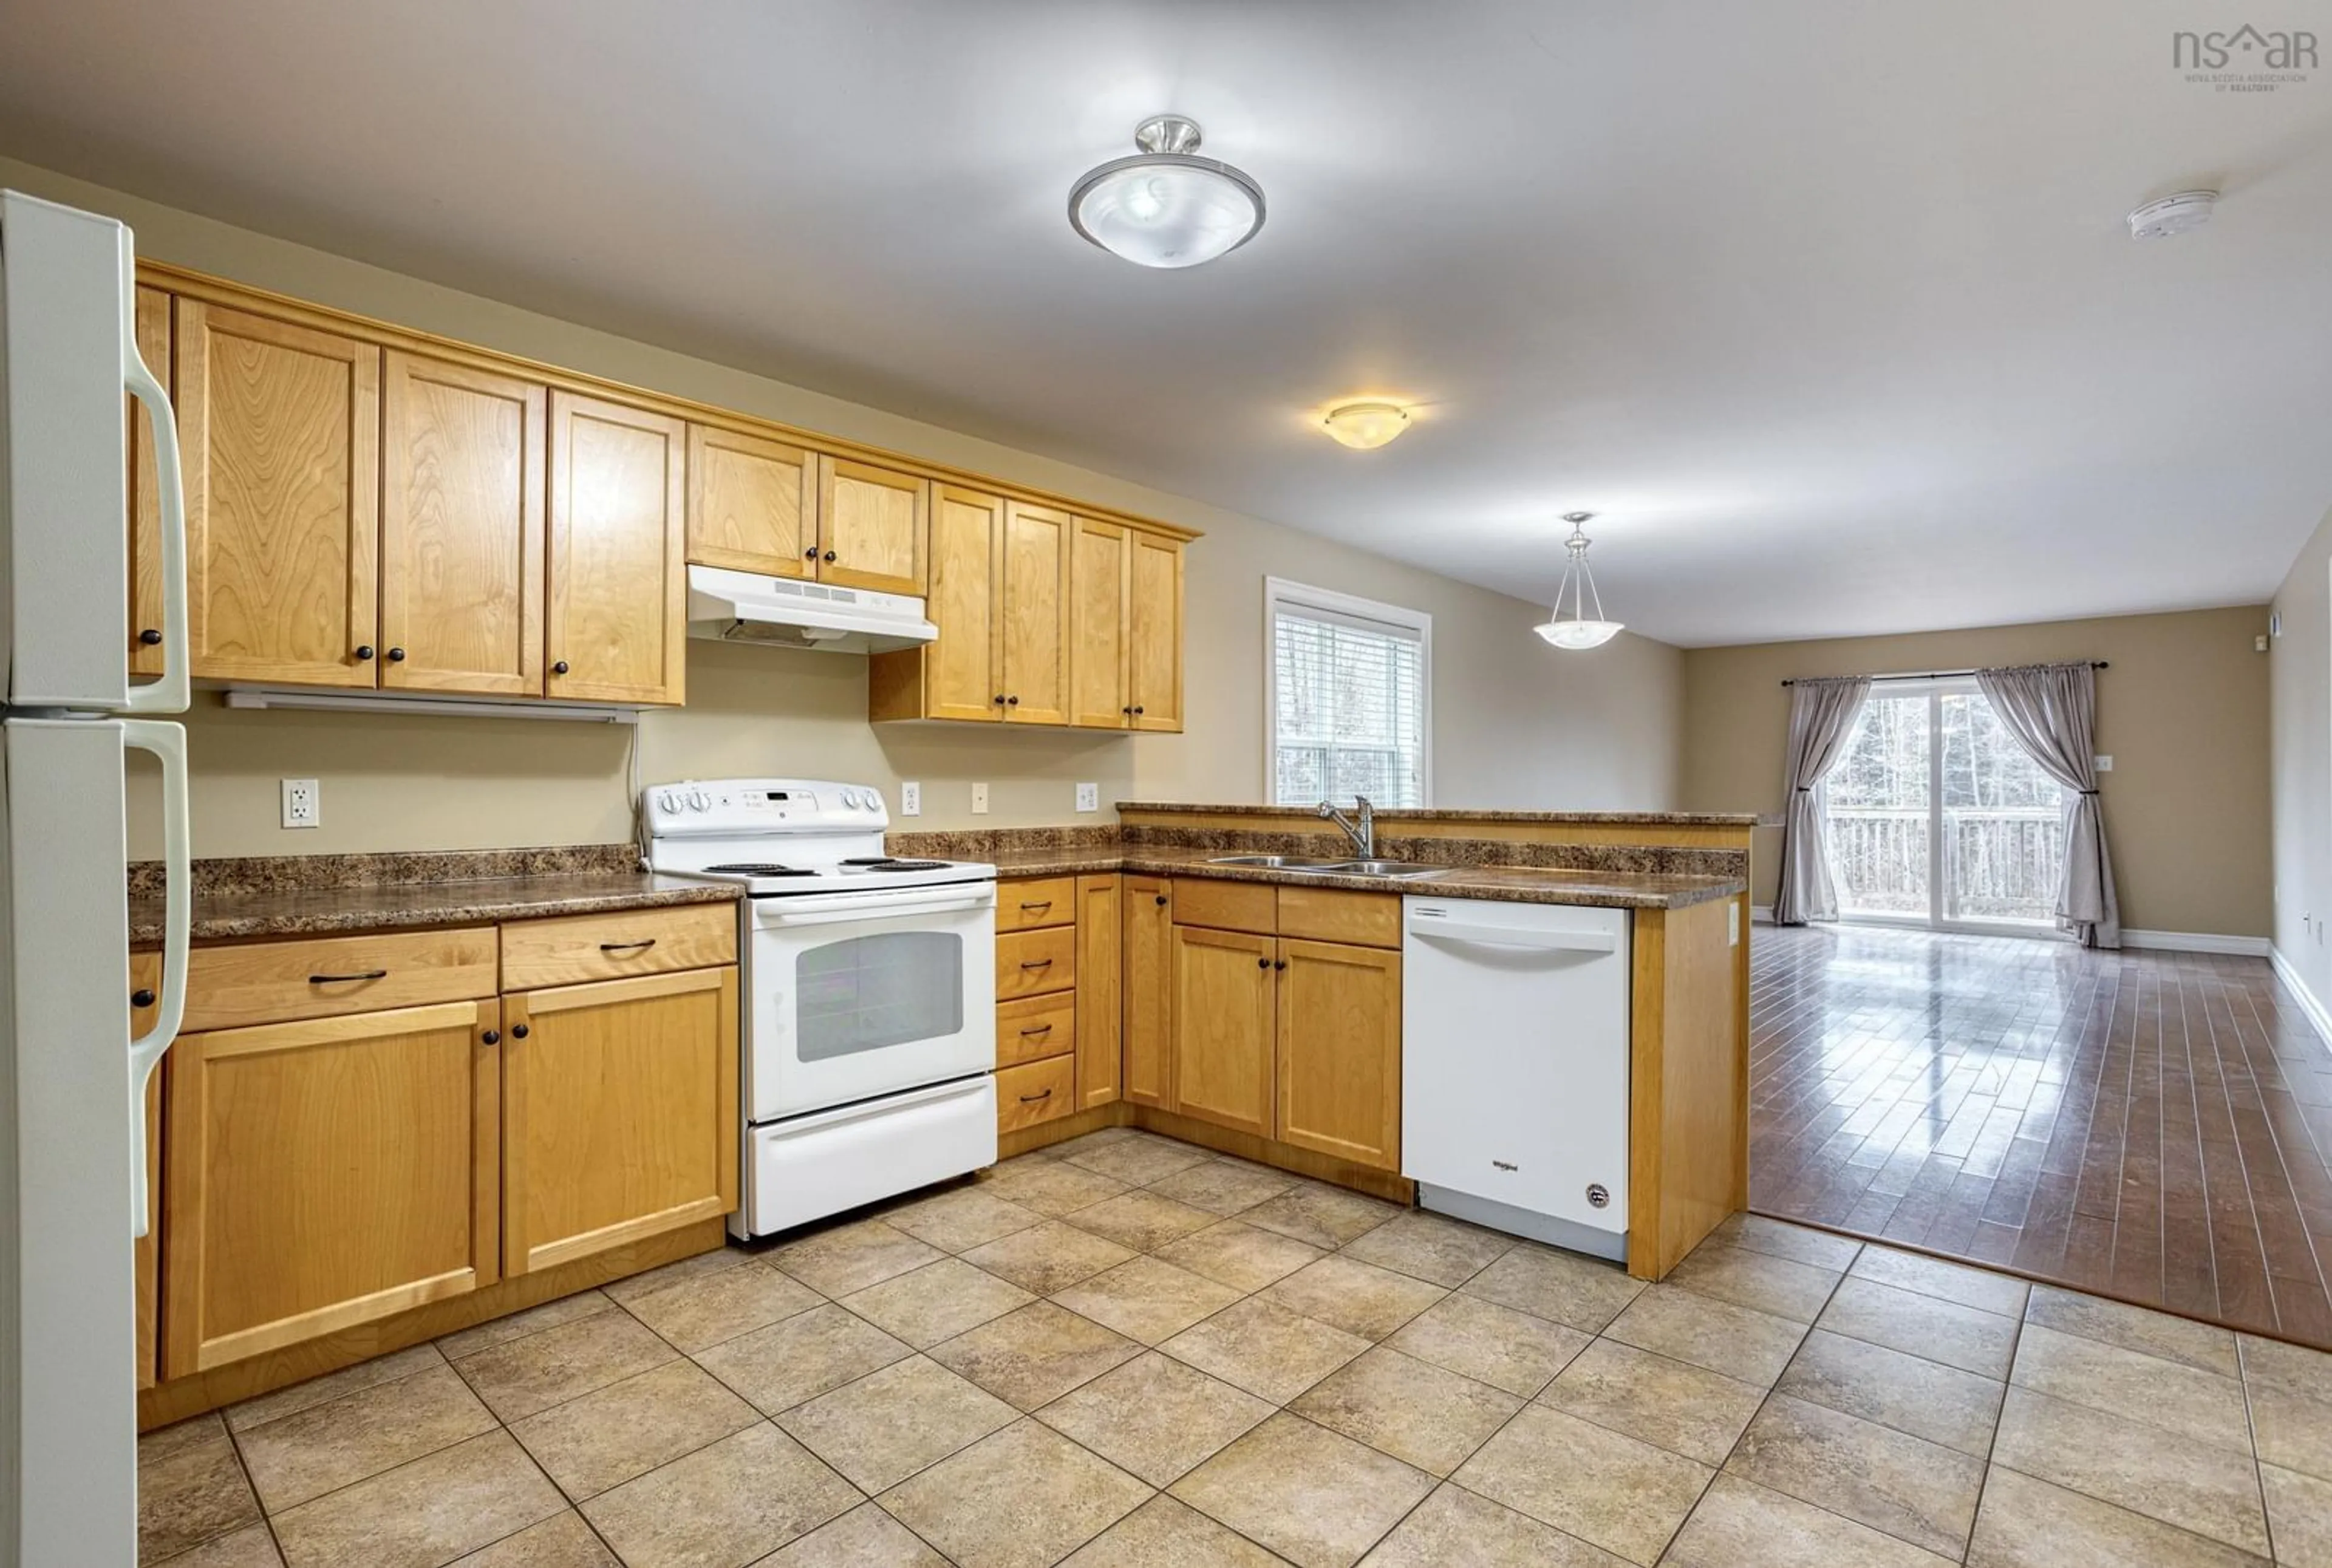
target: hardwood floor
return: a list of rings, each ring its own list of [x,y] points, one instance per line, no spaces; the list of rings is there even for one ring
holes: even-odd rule
[[[1850,927],[1758,928],[1753,942],[1752,1206],[1757,1211],[1981,1262],[2120,1299],[2331,1347],[2332,1054],[2263,959],[2145,951],[2091,953],[2062,942]]]

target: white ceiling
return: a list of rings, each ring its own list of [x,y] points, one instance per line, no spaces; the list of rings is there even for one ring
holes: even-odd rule
[[[1926,628],[2264,599],[2332,499],[2332,68],[2267,95],[2215,92],[2172,69],[2171,33],[2230,20],[2193,0],[1543,0],[1536,4],[891,0],[0,0],[0,151],[234,222],[1081,463],[1542,598],[1559,572],[1562,511],[1590,509],[1605,602],[1639,631],[1684,645]],[[1267,191],[1270,221],[1250,246],[1202,269],[1152,273],[1092,250],[1065,223],[1066,191],[1085,167],[1129,151],[1133,124],[1162,109],[1188,114]],[[1306,425],[1326,400],[1387,394],[1420,406],[1415,429],[1378,453],[1349,453]],[[2180,241],[2133,244],[2121,218],[2138,201],[2200,183],[2228,193],[2213,225]],[[2282,0],[2273,24],[2332,30],[2327,0]]]

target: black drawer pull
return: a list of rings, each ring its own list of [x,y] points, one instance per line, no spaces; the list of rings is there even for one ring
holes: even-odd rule
[[[1041,970],[1050,968],[1055,960],[1048,958],[1041,961],[1023,961],[1019,967],[1024,970]]]
[[[510,1029],[511,1037],[514,1039],[523,1039],[528,1037],[530,1032],[530,1028],[527,1024],[521,1022],[511,1026]]]
[[[1258,969],[1268,970],[1272,968],[1273,961],[1267,958],[1258,958]]]
[[[142,645],[150,646],[159,645],[163,640],[163,635],[158,628],[145,628],[140,631],[139,640]]]
[[[157,999],[156,994],[152,990],[141,988],[131,994],[130,999],[134,1008],[142,1009],[154,1006]]]
[[[1020,911],[1031,913],[1047,910],[1053,906],[1053,901],[1048,900],[1037,902],[1022,902],[1019,905]]]
[[[498,1031],[490,1028],[484,1031],[482,1036],[483,1043],[491,1046],[500,1043],[501,1037]]]
[[[1019,1034],[1023,1038],[1048,1035],[1054,1028],[1053,1024],[1047,1023],[1041,1026],[1020,1029]]]
[[[307,977],[309,985],[319,985],[369,981],[386,978],[389,971],[383,968],[366,971],[344,974],[311,974]]]
[[[646,950],[655,945],[656,939],[650,938],[621,942],[603,942],[598,945],[602,952],[613,952]]]
[[[1037,1095],[1025,1095],[1018,1097],[1019,1103],[1026,1104],[1037,1102],[1049,1098],[1053,1092],[1049,1087]]]

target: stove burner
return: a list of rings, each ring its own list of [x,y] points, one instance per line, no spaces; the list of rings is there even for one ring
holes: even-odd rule
[[[902,859],[887,856],[846,858],[840,864],[846,867],[891,871],[918,871],[947,868],[948,862],[932,860]]]
[[[811,870],[769,863],[726,863],[703,867],[704,873],[741,875],[760,877],[809,876],[817,875]]]

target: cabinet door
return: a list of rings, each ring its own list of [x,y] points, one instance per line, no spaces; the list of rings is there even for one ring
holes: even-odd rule
[[[680,420],[562,391],[550,396],[550,491],[547,694],[553,697],[625,703],[679,703],[684,695],[684,491],[685,427]]]
[[[1069,598],[1072,692],[1069,722],[1076,726],[1118,730],[1130,728],[1133,717],[1129,688],[1128,596],[1132,552],[1131,530],[1120,524],[1077,518],[1074,527]]]
[[[1173,1031],[1177,1110],[1185,1114],[1268,1138],[1273,1130],[1276,940],[1270,937],[1179,925],[1173,928]]]
[[[1179,542],[1136,531],[1133,534],[1128,591],[1128,688],[1133,729],[1180,732],[1183,729],[1182,547]]]
[[[923,670],[923,717],[993,722],[1003,717],[998,666],[999,646],[998,587],[1006,503],[998,496],[941,485],[932,514],[930,585],[925,613],[938,629],[938,639],[919,652]]]
[[[731,1212],[737,1203],[741,1132],[738,1110],[739,1039],[737,969],[722,967],[535,991],[504,998],[503,1267],[509,1276],[538,1270]]]
[[[131,640],[129,667],[133,674],[159,674],[163,671],[161,557],[156,461],[149,425],[141,405],[125,396],[129,435],[128,558],[130,569],[129,625]],[[151,371],[166,388],[172,386],[172,297],[159,290],[140,286],[136,291],[135,327],[139,351]]]
[[[1015,502],[1008,504],[1002,555],[999,660],[1007,722],[1056,725],[1068,722],[1070,693],[1069,595],[1074,520],[1066,512]]]
[[[355,340],[181,297],[177,306],[177,406],[183,454],[187,524],[190,662],[194,674],[248,681],[353,687],[375,686],[378,604],[380,349]]]
[[[821,580],[891,593],[922,595],[926,585],[925,554],[930,483],[920,477],[846,459],[819,456],[818,527],[820,552],[818,575]]]
[[[541,384],[390,349],[384,366],[381,529],[381,683],[387,688],[506,695],[541,695],[543,689],[544,531],[547,390]]]
[[[166,1219],[163,1243],[165,1376],[177,1378],[474,1289],[496,1279],[499,1054],[495,1003],[467,1001],[183,1036],[168,1056]]]
[[[1164,878],[1128,875],[1123,878],[1123,1095],[1127,1101],[1171,1111],[1175,1109],[1172,1016],[1173,974],[1171,883]]]
[[[1391,1171],[1400,1169],[1400,957],[1397,951],[1283,938],[1278,948],[1276,1136],[1281,1142]]]
[[[1125,903],[1123,880],[1116,873],[1081,876],[1076,883],[1076,927],[1078,944],[1076,1001],[1076,1106],[1080,1110],[1113,1102],[1121,1098],[1123,991],[1121,948]]]
[[[812,577],[817,554],[816,462],[810,452],[776,441],[701,425],[689,425],[687,559],[693,563],[787,578]]]

